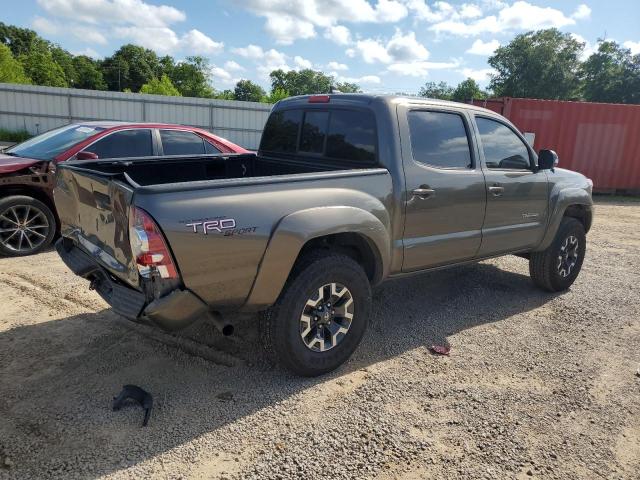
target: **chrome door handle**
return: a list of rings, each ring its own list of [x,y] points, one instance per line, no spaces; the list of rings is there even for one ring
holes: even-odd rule
[[[435,190],[434,190],[430,188],[417,188],[412,191],[412,195],[425,199],[435,196]]]
[[[488,187],[488,189],[493,195],[497,197],[502,195],[504,191],[504,187],[495,185],[493,186]]]

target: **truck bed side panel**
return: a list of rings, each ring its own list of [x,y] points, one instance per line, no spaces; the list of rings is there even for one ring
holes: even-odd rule
[[[285,182],[257,181],[250,179],[244,184],[220,185],[211,188],[170,191],[143,189],[136,192],[135,204],[149,212],[160,225],[172,250],[185,285],[213,307],[222,310],[236,308],[243,305],[251,289],[268,243],[282,218],[301,210],[320,207],[345,206],[360,208],[372,213],[386,225],[390,224],[389,213],[393,208],[391,178],[387,170],[378,169],[371,171],[354,171],[336,172],[333,176]],[[282,270],[289,272],[291,265],[283,265]]]

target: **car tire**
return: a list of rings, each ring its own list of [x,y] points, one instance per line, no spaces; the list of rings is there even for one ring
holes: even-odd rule
[[[0,198],[0,255],[11,257],[23,256],[38,253],[50,245],[56,233],[56,221],[53,213],[47,205],[32,197],[19,195]]]
[[[266,349],[276,361],[295,374],[308,377],[318,376],[334,370],[346,361],[356,349],[367,328],[371,302],[371,286],[363,268],[347,255],[325,251],[316,251],[298,260],[277,302],[261,315],[261,336]]]
[[[534,283],[542,289],[551,292],[557,292],[566,290],[572,285],[581,270],[586,250],[586,236],[583,224],[575,218],[564,217],[552,243],[546,250],[539,252],[532,252],[529,264],[530,275]]]

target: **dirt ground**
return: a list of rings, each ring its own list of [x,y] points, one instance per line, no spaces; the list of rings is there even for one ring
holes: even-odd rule
[[[639,479],[640,471],[640,201],[599,200],[582,273],[570,291],[556,296],[536,290],[529,281],[527,261],[514,256],[387,283],[374,293],[374,318],[356,355],[337,372],[317,379],[299,379],[268,363],[261,354],[253,319],[238,320],[237,335],[227,340],[203,324],[177,338],[132,325],[116,316],[85,282],[68,272],[53,250],[28,258],[0,259],[0,479],[51,478],[359,478],[382,479],[459,478],[576,478]],[[148,428],[141,428],[143,411],[135,406],[113,413],[110,402],[125,383],[139,384],[153,394],[155,404]],[[429,345],[450,343],[450,357],[430,355]]]

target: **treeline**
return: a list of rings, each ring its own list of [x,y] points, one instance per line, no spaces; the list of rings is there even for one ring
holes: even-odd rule
[[[420,95],[438,98],[463,101],[472,98],[482,98],[486,96],[531,98],[632,104],[640,104],[640,54],[633,55],[630,50],[611,40],[599,40],[595,51],[585,58],[585,43],[578,40],[573,36],[555,29],[548,29],[518,35],[508,44],[498,48],[487,61],[496,73],[490,77],[489,92],[482,92],[474,80],[467,79],[455,88],[444,82],[437,83],[429,82],[420,90]]]
[[[329,93],[333,87],[345,93],[361,91],[355,83],[336,83],[332,76],[309,69],[293,71],[276,70],[270,73],[271,87],[269,92],[250,80],[239,80],[233,89],[217,90],[212,86],[211,66],[206,58],[193,56],[177,62],[172,56],[159,56],[151,50],[131,44],[123,45],[112,55],[100,60],[84,55],[73,55],[56,44],[40,37],[32,30],[0,23],[0,82],[157,94],[273,103],[287,96],[314,93]],[[469,78],[454,87],[444,82],[427,82],[421,89],[418,95],[458,101],[495,96],[640,104],[640,54],[633,55],[630,50],[611,40],[599,40],[596,51],[585,58],[585,44],[570,34],[554,29],[547,29],[518,35],[509,43],[498,48],[487,61],[496,73],[491,76],[488,91],[483,91],[475,80]]]
[[[272,87],[270,92],[266,92],[261,86],[249,80],[239,80],[234,89],[216,90],[212,85],[211,66],[206,58],[199,56],[191,56],[179,62],[169,55],[159,56],[151,50],[136,45],[128,44],[121,47],[112,55],[101,60],[94,59],[86,55],[74,55],[57,45],[39,36],[35,31],[6,24],[0,22],[0,82],[30,84],[48,86],[129,92],[274,103],[284,97],[306,93],[329,92],[332,85],[344,92],[360,92],[359,86],[351,83],[336,83],[331,76],[308,69],[295,72],[273,71],[270,76]]]

